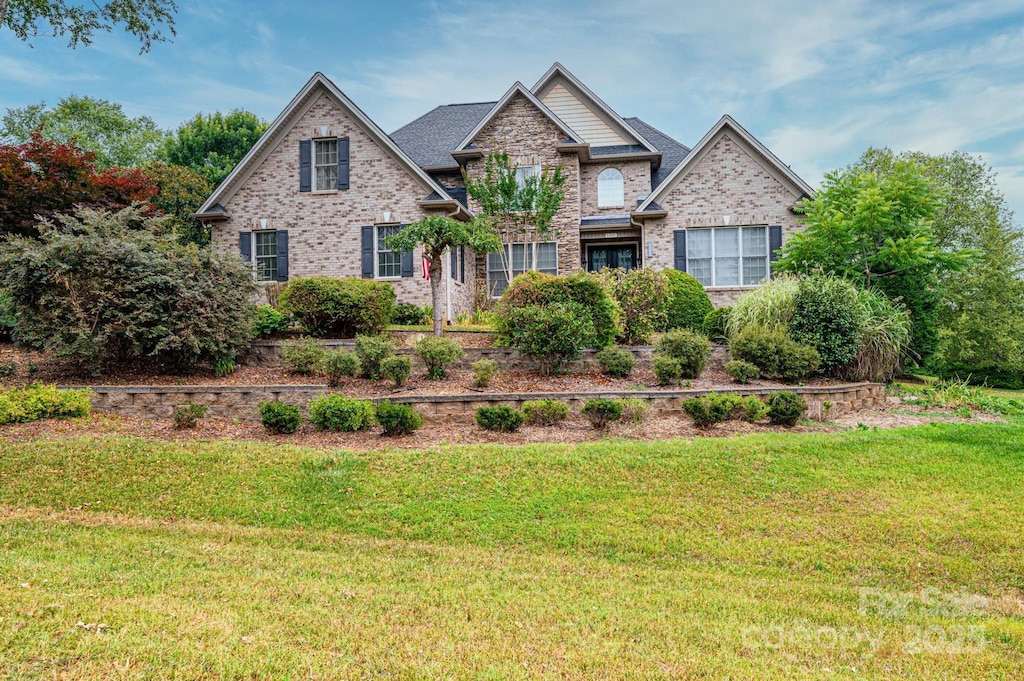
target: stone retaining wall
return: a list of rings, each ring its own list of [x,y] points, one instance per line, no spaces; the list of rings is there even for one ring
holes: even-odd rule
[[[538,363],[509,348],[488,347],[486,348],[465,348],[463,356],[452,366],[456,369],[469,370],[472,363],[482,359],[488,359],[496,361],[502,371],[530,371],[539,369]],[[247,365],[269,367],[281,365],[281,350],[280,341],[254,341],[243,363]],[[623,348],[630,351],[634,356],[637,366],[650,368],[654,350],[654,346],[631,346]],[[584,350],[581,360],[566,365],[566,371],[579,371],[589,368],[597,368],[596,350]],[[728,359],[727,346],[713,346],[709,367],[720,368]],[[353,350],[354,340],[327,339],[320,342],[327,351],[342,349]],[[420,364],[411,347],[400,347],[395,351],[399,354],[413,355],[414,365]]]
[[[300,406],[304,413],[309,400],[326,392],[325,386],[92,386],[93,404],[96,409],[147,418],[170,419],[175,408],[190,402],[209,406],[208,416],[251,421],[259,419],[258,404],[264,401],[281,401]],[[586,400],[593,398],[636,398],[648,400],[655,412],[680,411],[682,400],[706,394],[707,390],[688,389],[672,391],[643,391],[576,393],[518,393],[514,394],[480,393],[431,396],[402,395],[399,391],[389,399],[394,402],[413,404],[427,419],[469,421],[478,407],[502,405],[521,408],[524,401],[539,399],[554,399],[568,402],[573,410],[579,410]],[[824,401],[832,402],[831,415],[883,407],[886,402],[885,385],[872,383],[858,383],[816,387],[750,387],[743,389],[727,388],[731,392],[765,397],[773,392],[789,390],[803,395],[808,404],[810,417],[820,416]]]

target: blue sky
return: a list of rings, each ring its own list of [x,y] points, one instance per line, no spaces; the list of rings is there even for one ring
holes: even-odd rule
[[[0,37],[0,107],[16,107],[45,100],[49,105],[72,92],[121,102],[129,115],[148,115],[169,129],[198,112],[245,108],[271,120],[315,70],[323,71],[388,132],[441,103],[495,100],[517,79],[531,86],[554,61],[562,62],[623,116],[639,116],[685,143],[694,144],[723,113],[731,114],[814,186],[825,171],[853,162],[868,145],[940,153],[956,149],[981,154],[995,169],[1019,224],[1024,221],[1024,4],[1019,0],[940,2],[725,0],[715,3],[666,0],[517,1],[375,2],[319,2],[178,0],[177,38],[140,56],[136,40],[119,33],[98,35],[92,46],[69,50],[60,39],[37,38],[31,48],[5,31]]]

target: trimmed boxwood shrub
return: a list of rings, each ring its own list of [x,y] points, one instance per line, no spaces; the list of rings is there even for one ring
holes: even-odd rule
[[[693,420],[696,427],[702,429],[707,429],[728,419],[736,407],[740,404],[741,398],[735,394],[719,394],[712,392],[702,397],[686,399],[682,403],[682,408]]]
[[[394,345],[392,339],[384,333],[379,335],[358,335],[355,340],[355,351],[360,363],[360,375],[365,378],[376,379],[382,377],[382,361],[394,355]]]
[[[254,339],[268,338],[286,333],[291,330],[292,322],[291,317],[277,310],[269,305],[256,305],[253,311],[253,319],[252,330]]]
[[[360,334],[376,334],[384,330],[390,321],[396,294],[389,283],[368,279],[315,276],[307,278],[297,278],[290,281],[279,296],[279,306],[282,311],[292,314],[309,334],[319,336],[329,333],[350,337]]]
[[[703,324],[703,333],[714,343],[724,344],[728,342],[728,322],[732,307],[724,306],[712,310],[705,316]]]
[[[607,428],[610,422],[621,420],[623,413],[622,401],[602,398],[595,398],[587,401],[581,411],[581,412],[590,422],[593,428],[601,430]]]
[[[281,342],[281,357],[282,365],[290,372],[302,375],[308,375],[318,373],[322,370],[325,356],[325,349],[315,338],[307,337],[302,337],[295,340]]]
[[[359,359],[354,352],[343,350],[338,350],[325,353],[322,363],[323,370],[327,377],[329,387],[336,387],[340,384],[342,377],[353,377],[357,376],[360,370],[360,364]]]
[[[514,278],[499,300],[496,307],[496,341],[499,345],[515,347],[512,335],[516,328],[516,320],[511,317],[513,310],[534,306],[547,307],[558,304],[565,305],[577,312],[589,325],[583,328],[586,332],[581,341],[581,348],[602,348],[613,343],[620,330],[619,324],[620,310],[612,296],[599,279],[581,271],[568,276],[557,276],[530,270]]]
[[[341,431],[356,431],[368,428],[375,424],[373,404],[368,400],[364,400],[349,398],[337,393],[332,393],[311,400],[308,409],[310,422],[322,430]]]
[[[60,390],[56,386],[36,384],[26,387],[0,391],[0,425],[15,423],[21,423],[50,418],[73,418],[87,416],[91,410],[91,391],[87,389],[77,390]]]
[[[609,346],[596,353],[596,357],[604,374],[614,377],[619,378],[627,377],[631,374],[635,364],[635,358],[631,352],[617,346]]]
[[[479,388],[484,388],[489,386],[492,380],[496,377],[499,372],[499,367],[497,362],[493,360],[482,359],[473,363],[471,367],[473,378],[473,386]]]
[[[849,282],[835,277],[823,276],[812,276],[801,279],[794,303],[793,312],[788,327],[790,337],[797,342],[815,348],[820,358],[820,370],[827,374],[834,374],[856,357],[861,344],[861,333],[864,317],[857,289]]]
[[[753,423],[764,419],[768,412],[768,408],[764,401],[753,395],[743,398],[737,406],[735,410],[745,422]]]
[[[547,426],[554,426],[566,419],[569,412],[568,404],[562,401],[547,399],[528,401],[523,404],[523,411],[526,422],[532,425]]]
[[[416,345],[416,353],[427,367],[427,375],[429,379],[438,380],[445,378],[449,366],[462,356],[463,350],[457,341],[443,337],[428,336],[420,340]]]
[[[760,377],[760,371],[757,366],[749,362],[742,360],[732,360],[725,363],[724,370],[736,383],[745,384]]]
[[[679,329],[689,329],[695,331],[702,331],[705,318],[709,312],[713,311],[713,306],[707,293],[699,281],[690,274],[672,269],[660,272],[667,282],[666,307],[666,330]]]
[[[381,370],[382,376],[391,380],[396,388],[402,386],[408,379],[412,371],[412,360],[407,355],[388,357],[381,362]]]
[[[711,346],[709,340],[700,333],[687,329],[680,329],[665,333],[658,343],[657,352],[662,355],[670,357],[680,363],[682,373],[681,377],[691,379],[698,378],[704,369],[711,354]]]
[[[413,304],[400,302],[395,304],[392,311],[390,323],[394,325],[414,326],[429,324],[431,320],[424,309]]]
[[[487,430],[503,432],[516,432],[522,425],[525,418],[523,412],[507,406],[496,406],[492,407],[480,407],[476,413],[476,421],[477,425]]]
[[[677,360],[671,357],[659,354],[655,354],[652,360],[652,364],[653,372],[660,385],[664,386],[677,384],[681,380],[683,371],[681,363]]]
[[[423,417],[409,404],[395,404],[385,400],[376,406],[376,419],[382,427],[382,434],[386,436],[397,436],[409,434],[419,429],[423,424]]]
[[[817,351],[813,348],[796,343],[782,330],[770,330],[761,326],[748,326],[730,340],[730,353],[734,359],[746,361],[756,366],[764,377],[771,378],[780,377],[788,381],[796,381],[801,380],[813,374],[818,365]]]
[[[594,334],[592,321],[587,315],[587,309],[577,303],[554,303],[549,305],[533,305],[508,309],[503,319],[507,326],[504,335],[505,342],[523,354],[539,362],[542,374],[547,375],[558,372],[565,363],[578,360]]]
[[[290,434],[295,432],[301,424],[302,419],[299,407],[277,401],[268,401],[259,403],[261,423],[267,431],[273,434]]]
[[[768,411],[768,417],[771,424],[791,427],[796,424],[807,411],[807,405],[805,401],[800,395],[787,391],[774,393],[769,396],[766,402]]]

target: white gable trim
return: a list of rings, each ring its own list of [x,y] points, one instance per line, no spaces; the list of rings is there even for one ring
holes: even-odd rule
[[[250,150],[200,207],[196,214],[203,214],[216,203],[226,203],[251,176],[276,146],[276,141],[288,133],[316,101],[315,93],[322,91],[335,100],[371,138],[389,152],[410,175],[421,183],[427,194],[434,191],[445,200],[456,203],[439,183],[435,181],[413,162],[387,135],[332,82],[321,73],[317,71],[272,123]]]
[[[661,183],[633,213],[641,213],[662,197],[697,165],[724,134],[726,129],[736,135],[741,147],[757,162],[771,174],[788,186],[794,194],[810,196],[814,195],[814,190],[766,147],[728,115],[724,115],[716,124],[692,149],[680,164]]]
[[[556,76],[561,76],[587,98],[603,113],[626,132],[651,151],[658,151],[657,147],[652,144],[622,118],[573,74],[558,62],[555,62],[533,87],[531,91],[535,94],[541,92]]]
[[[463,151],[494,117],[506,106],[516,94],[521,95],[537,108],[557,126],[569,138],[580,143],[584,143],[583,137],[574,131],[551,111],[531,92],[521,82],[517,81],[494,106],[490,111],[462,141],[454,151]]]

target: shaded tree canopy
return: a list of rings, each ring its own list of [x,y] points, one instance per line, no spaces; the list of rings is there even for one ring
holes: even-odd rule
[[[0,0],[0,28],[6,27],[24,42],[39,36],[67,37],[69,48],[90,44],[96,31],[109,32],[121,25],[126,32],[137,37],[140,43],[140,53],[149,51],[153,42],[163,42],[174,36],[174,14],[178,8],[174,0],[108,0],[104,2],[76,3],[65,0]]]
[[[191,168],[205,177],[215,186],[224,180],[231,171],[252,147],[268,127],[268,123],[252,113],[242,110],[234,110],[225,115],[218,111],[212,114],[198,114],[191,120],[180,126],[174,135],[166,140],[159,153],[160,159],[168,163]]]
[[[95,155],[94,163],[100,168],[115,166],[140,166],[152,161],[159,147],[168,136],[150,117],[129,118],[118,103],[73,94],[60,100],[56,107],[49,109],[42,103],[19,108],[8,108],[3,120],[3,128],[0,132],[7,140],[17,143],[27,142],[35,131],[39,130],[44,138],[61,143],[72,142]]]

